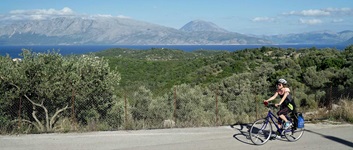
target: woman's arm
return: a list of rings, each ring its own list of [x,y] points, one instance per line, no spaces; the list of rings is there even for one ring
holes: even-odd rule
[[[264,101],[267,102],[268,102],[275,99],[278,95],[278,92],[276,92],[273,96],[266,100]]]

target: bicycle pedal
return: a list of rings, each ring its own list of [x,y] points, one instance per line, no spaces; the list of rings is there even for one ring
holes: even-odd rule
[[[274,140],[279,139],[282,137],[275,134],[272,134],[270,138],[270,140]]]

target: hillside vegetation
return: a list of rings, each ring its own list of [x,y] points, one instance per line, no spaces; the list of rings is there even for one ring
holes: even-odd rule
[[[23,62],[14,62],[7,57],[0,57],[1,67],[0,113],[1,131],[5,133],[21,129],[15,132],[44,132],[82,130],[109,130],[171,127],[172,126],[183,127],[225,125],[241,122],[249,123],[260,117],[266,112],[262,105],[262,100],[271,97],[275,89],[275,81],[280,78],[286,78],[300,113],[323,108],[333,109],[332,113],[326,117],[351,122],[353,118],[352,112],[349,108],[352,104],[351,96],[353,84],[353,46],[348,46],[344,50],[307,48],[309,49],[285,49],[274,47],[264,47],[253,49],[246,49],[232,52],[215,50],[186,52],[181,50],[165,49],[134,50],[130,49],[111,49],[84,56],[72,56],[64,57],[56,53],[36,54],[25,50]],[[333,104],[337,104],[341,109],[334,109]]]
[[[140,87],[142,87],[155,97],[166,97],[165,93],[169,91],[169,98],[179,100],[179,94],[187,94],[196,89],[203,91],[198,95],[193,92],[192,97],[196,97],[201,100],[203,96],[212,97],[211,104],[218,98],[221,102],[220,107],[224,107],[227,113],[231,113],[232,115],[223,114],[222,118],[224,122],[235,121],[249,121],[254,119],[256,109],[263,99],[267,98],[272,95],[275,87],[274,82],[280,78],[284,78],[288,80],[293,94],[298,107],[299,111],[314,110],[320,107],[327,107],[331,109],[332,104],[338,103],[341,98],[346,97],[349,99],[353,84],[353,46],[348,46],[345,50],[341,51],[329,48],[323,49],[317,49],[314,47],[307,49],[285,49],[273,47],[265,47],[253,49],[246,49],[234,52],[224,51],[200,51],[186,52],[178,50],[166,49],[155,49],[139,51],[138,50],[112,49],[97,53],[95,55],[108,59],[111,67],[121,73],[121,93],[128,93]],[[347,116],[345,120],[352,119],[353,116]],[[192,98],[186,98],[186,101],[193,101]],[[214,111],[214,106],[210,106],[210,110]],[[209,111],[208,108],[203,108],[203,111]],[[181,93],[185,87],[185,93]],[[173,92],[173,88],[178,90]],[[173,93],[177,95],[173,98]],[[170,119],[173,114],[169,114]]]
[[[352,86],[353,82],[352,75],[352,46],[348,46],[343,52],[335,49],[316,49],[315,47],[308,49],[284,49],[273,47],[265,47],[253,49],[247,49],[233,52],[225,51],[201,51],[185,52],[180,50],[162,49],[140,50],[118,49],[112,49],[96,53],[94,55],[103,57],[109,61],[110,67],[120,72],[122,76],[121,86],[125,88],[132,85],[142,85],[156,92],[155,90],[161,90],[170,88],[174,85],[186,84],[208,86],[218,83],[230,78],[244,74],[252,74],[244,79],[253,82],[252,85],[258,82],[265,82],[267,86],[261,90],[268,91],[272,86],[275,80],[279,78],[285,78],[290,81],[292,88],[302,87],[309,90],[317,90],[329,88],[331,86],[338,87],[342,90]]]
[[[216,63],[217,59],[212,58],[222,54],[229,54],[229,52],[223,51],[214,51],[202,50],[191,52],[185,52],[181,50],[161,49],[154,49],[148,50],[115,49],[112,49],[96,53],[94,55],[106,58],[109,62],[111,68],[116,70],[122,73],[121,87],[128,88],[131,86],[144,86],[155,91],[168,89],[175,85],[183,83],[201,83],[198,81],[194,81],[198,70],[203,70],[202,67]]]

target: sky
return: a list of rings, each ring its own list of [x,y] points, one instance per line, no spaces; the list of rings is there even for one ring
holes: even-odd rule
[[[346,30],[353,30],[353,0],[54,0],[0,0],[0,21],[17,20],[28,20],[33,19],[37,20],[63,16],[78,16],[82,17],[95,16],[103,16],[120,17],[143,21],[168,27],[179,29],[190,21],[197,20],[201,20],[213,23],[220,27],[229,31],[245,34],[266,35],[271,35],[323,31],[327,31],[338,32]]]

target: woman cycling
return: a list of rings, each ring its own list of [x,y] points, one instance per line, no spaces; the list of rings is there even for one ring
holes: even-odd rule
[[[279,79],[276,83],[277,89],[274,95],[268,99],[266,100],[264,100],[264,102],[268,102],[275,99],[279,95],[281,99],[279,103],[275,104],[276,107],[280,106],[280,110],[276,113],[279,117],[280,118],[278,124],[281,129],[281,124],[282,120],[285,122],[284,127],[284,129],[287,129],[292,125],[290,121],[287,120],[286,115],[290,112],[294,111],[295,107],[294,109],[295,105],[294,102],[290,93],[290,89],[287,86],[287,81],[284,79]]]

